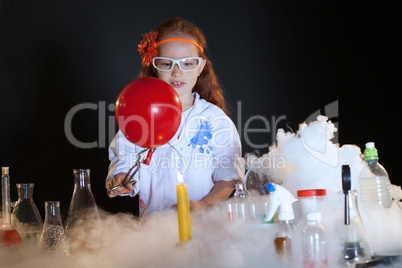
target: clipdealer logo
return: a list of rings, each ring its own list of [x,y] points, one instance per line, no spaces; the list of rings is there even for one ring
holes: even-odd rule
[[[70,143],[76,147],[83,149],[102,148],[107,148],[112,140],[117,131],[115,122],[116,122],[114,113],[115,111],[115,104],[111,104],[107,105],[105,101],[99,101],[99,104],[93,103],[81,103],[76,105],[70,109],[67,113],[65,117],[64,124],[64,129],[65,135],[67,139]],[[84,110],[91,110],[98,111],[98,139],[94,141],[86,142],[78,140],[73,133],[72,124],[73,119],[77,114]],[[112,115],[107,116],[107,111],[112,112]]]
[[[82,149],[107,148],[117,132],[115,112],[116,107],[115,104],[107,104],[104,100],[97,103],[81,103],[74,106],[67,112],[64,122],[64,130],[67,140],[74,146]],[[269,141],[261,144],[255,143],[250,137],[249,133],[259,133],[264,136],[270,133],[272,145],[276,142],[276,135],[280,122],[286,120],[286,115],[276,116],[271,116],[271,118],[267,118],[262,115],[253,115],[243,122],[242,119],[242,103],[238,100],[237,107],[237,120],[236,125],[240,138],[245,144],[255,149],[264,149],[269,147]],[[329,157],[333,152],[328,152],[328,146],[338,142],[338,134],[336,131],[331,143],[325,135],[318,141],[311,141],[307,128],[301,128],[301,136],[303,147],[313,156],[319,160],[329,165],[334,167],[338,165],[338,158]],[[81,141],[74,135],[72,125],[73,119],[85,110],[97,111],[97,119],[98,123],[97,136],[97,140],[89,141]],[[339,112],[339,101],[337,100],[324,106],[323,110],[318,109],[309,115],[305,121],[307,124],[317,120],[318,115],[324,115],[329,118],[338,129],[339,123],[333,121],[338,118]],[[252,128],[253,122],[263,123],[264,128]],[[324,128],[328,127],[327,123],[322,125]],[[323,132],[326,133],[325,129]]]
[[[115,111],[116,107],[115,104],[108,104],[104,101],[100,101],[97,103],[81,103],[74,106],[67,112],[64,122],[64,130],[67,140],[74,146],[82,149],[107,148],[117,132]],[[255,149],[267,149],[270,142],[274,143],[276,139],[276,133],[279,128],[280,121],[286,121],[286,116],[284,115],[267,118],[262,115],[253,115],[242,122],[242,105],[241,101],[237,101],[237,116],[235,123],[239,137],[245,144]],[[78,139],[74,133],[72,123],[75,118],[80,116],[81,113],[85,113],[85,111],[97,111],[98,130],[98,135],[97,140],[89,141],[83,141]],[[265,137],[270,136],[261,143],[255,142],[250,135],[251,134],[256,133]],[[215,121],[223,120],[222,116],[213,117]],[[222,129],[218,132],[231,131],[230,127],[225,129]],[[260,124],[264,127],[252,127],[254,123]],[[196,120],[203,116],[194,116],[192,120]],[[234,138],[235,133],[228,133]]]

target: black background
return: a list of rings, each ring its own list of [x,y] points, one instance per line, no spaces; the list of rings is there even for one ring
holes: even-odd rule
[[[0,4],[0,77],[1,103],[0,166],[10,166],[13,200],[17,199],[15,182],[35,182],[34,199],[43,216],[44,212],[43,201],[60,199],[63,214],[68,208],[73,189],[73,168],[90,168],[92,188],[96,201],[101,208],[114,213],[121,211],[137,211],[137,199],[120,197],[112,199],[107,198],[104,183],[108,167],[108,144],[113,137],[108,135],[109,129],[99,131],[99,125],[111,123],[115,127],[113,112],[107,108],[115,102],[122,88],[136,77],[141,68],[137,47],[143,33],[151,31],[164,20],[178,16],[193,22],[203,30],[208,42],[207,54],[212,62],[232,110],[231,116],[241,133],[244,153],[253,152],[256,148],[245,142],[244,127],[246,121],[253,116],[262,115],[272,124],[272,117],[283,118],[276,127],[296,130],[298,125],[316,111],[335,101],[338,101],[338,114],[330,119],[339,125],[338,140],[342,144],[355,144],[363,149],[366,141],[375,141],[380,155],[380,162],[387,168],[392,184],[402,185],[398,163],[400,159],[399,95],[400,81],[396,79],[400,69],[400,29],[397,9],[387,1],[360,5],[337,1],[197,1],[114,1],[2,0]],[[97,105],[98,109],[86,109],[76,113],[72,121],[72,131],[76,139],[86,143],[97,142],[97,146],[89,149],[77,148],[66,137],[64,124],[67,113],[75,106],[84,103]],[[248,139],[254,144],[273,144],[272,133],[248,133]],[[250,127],[259,128],[264,127],[261,120],[254,120]],[[267,146],[258,150],[266,154]]]

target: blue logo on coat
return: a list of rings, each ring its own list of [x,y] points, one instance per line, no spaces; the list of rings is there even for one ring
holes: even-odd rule
[[[199,129],[195,136],[190,140],[190,144],[187,145],[190,146],[190,145],[194,148],[199,145],[199,152],[204,153],[204,150],[208,155],[213,148],[213,147],[209,146],[208,144],[209,142],[212,138],[212,130],[210,122],[208,121],[205,122],[201,120],[200,122],[201,124]]]

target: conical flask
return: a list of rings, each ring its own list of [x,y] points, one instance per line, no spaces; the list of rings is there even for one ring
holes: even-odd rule
[[[20,183],[16,184],[18,193],[18,200],[15,205],[13,211],[11,215],[11,222],[13,227],[17,230],[21,237],[24,244],[27,245],[38,245],[42,231],[43,223],[41,216],[33,199],[33,193],[34,183]]]
[[[79,224],[88,219],[99,218],[99,214],[95,200],[91,189],[90,178],[90,169],[73,169],[74,177],[74,189],[70,205],[66,222],[66,232],[75,227],[81,225]]]
[[[66,231],[66,235],[69,241],[70,248],[72,252],[85,250],[92,251],[92,249],[95,245],[94,239],[99,238],[99,234],[97,230],[98,225],[95,221],[100,218],[96,203],[91,189],[90,178],[90,169],[73,169],[74,177],[74,189],[67,217],[65,231]]]
[[[46,201],[45,204],[45,220],[39,244],[41,250],[45,253],[51,255],[69,255],[69,250],[60,215],[60,201]]]
[[[245,183],[241,182],[237,182],[239,183],[236,183],[235,188],[234,199],[239,201],[241,202],[245,200],[247,201],[250,200],[250,193],[246,188],[246,187]]]
[[[339,193],[340,200],[343,205],[343,211],[348,211],[349,215],[347,217],[350,219],[342,218],[343,223],[339,225],[337,230],[338,238],[338,264],[345,266],[351,266],[358,262],[369,260],[373,254],[372,249],[369,243],[357,206],[357,190],[349,190],[347,194],[340,192]],[[345,198],[348,198],[348,202],[344,202]],[[344,207],[348,204],[348,208]]]
[[[249,191],[251,195],[256,195],[257,193],[261,195],[269,195],[269,191],[266,188],[267,184],[272,182],[270,178],[265,174],[259,174],[263,172],[258,172],[258,169],[254,169],[252,168],[246,172],[244,180],[245,181],[247,190]]]

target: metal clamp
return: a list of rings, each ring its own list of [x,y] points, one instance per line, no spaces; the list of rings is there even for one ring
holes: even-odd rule
[[[149,165],[152,155],[155,150],[155,148],[151,148],[153,149],[145,149],[141,151],[137,154],[137,159],[135,163],[129,170],[126,174],[121,184],[107,189],[107,194],[108,194],[118,188],[127,186],[127,185],[131,184],[131,186],[134,186],[137,182],[137,180],[133,179],[134,175],[138,172],[141,163],[143,163],[147,165]],[[149,152],[146,155],[142,160],[141,158],[141,154],[142,154],[147,151]]]

